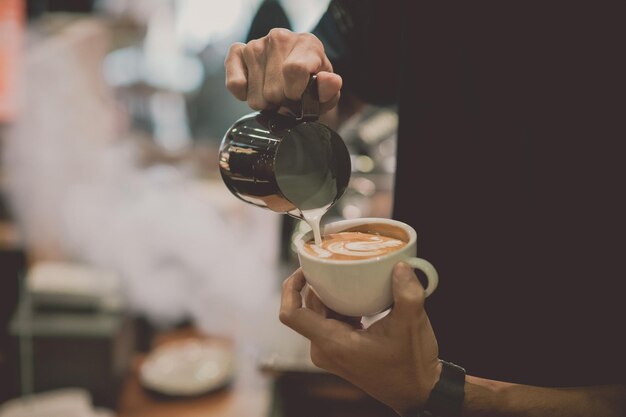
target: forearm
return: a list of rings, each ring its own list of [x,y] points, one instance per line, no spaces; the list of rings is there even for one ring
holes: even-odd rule
[[[465,397],[462,417],[583,417],[593,416],[612,417],[621,417],[626,416],[626,386],[607,386],[576,388],[544,388],[493,381],[467,375],[465,386]]]

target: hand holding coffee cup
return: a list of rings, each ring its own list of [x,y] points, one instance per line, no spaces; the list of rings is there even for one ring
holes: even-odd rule
[[[363,219],[345,220],[329,224],[324,227],[324,237],[322,245],[315,245],[310,232],[298,235],[295,240],[301,267],[308,283],[323,303],[336,312],[348,316],[366,316],[376,314],[390,307],[392,303],[391,279],[393,268],[398,262],[405,262],[413,268],[421,270],[426,276],[428,283],[424,293],[427,297],[434,292],[438,284],[438,275],[436,269],[428,261],[416,257],[416,245],[417,235],[413,228],[399,221],[377,218],[365,218]]]

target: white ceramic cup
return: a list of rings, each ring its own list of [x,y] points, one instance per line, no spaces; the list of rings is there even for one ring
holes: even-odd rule
[[[345,220],[325,225],[322,235],[353,230],[374,232],[393,237],[398,237],[407,242],[406,246],[381,256],[360,260],[332,260],[316,257],[305,251],[304,244],[312,239],[312,232],[299,234],[294,240],[301,266],[308,284],[326,306],[339,313],[348,316],[367,316],[376,314],[390,307],[393,301],[391,286],[392,270],[397,263],[404,262],[413,268],[421,270],[429,281],[424,293],[427,297],[434,292],[438,284],[438,273],[432,264],[425,260],[416,257],[417,249],[416,244],[417,236],[415,230],[407,224],[394,220],[379,218],[363,218],[359,219]]]

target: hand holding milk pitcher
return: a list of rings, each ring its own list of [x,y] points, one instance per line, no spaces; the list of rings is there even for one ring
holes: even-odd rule
[[[326,225],[320,233],[320,220],[332,205],[342,196],[348,185],[351,170],[349,153],[343,141],[335,131],[317,121],[320,109],[318,83],[320,76],[328,79],[328,75],[315,75],[300,74],[300,78],[309,78],[298,102],[284,98],[280,103],[264,103],[269,107],[239,119],[226,133],[219,150],[220,172],[225,183],[232,193],[245,202],[302,219],[308,222],[312,230],[295,238],[295,243],[303,272],[309,285],[325,305],[338,313],[348,316],[364,316],[376,314],[392,305],[391,277],[394,265],[401,261],[423,271],[428,281],[425,296],[431,295],[438,285],[438,273],[428,261],[416,257],[416,232],[410,225],[387,219],[361,219],[341,221]],[[254,85],[254,74],[248,74],[247,93],[231,91],[240,99],[259,91],[264,86]],[[238,63],[226,62],[227,79],[241,73]],[[267,79],[269,64],[262,80]]]
[[[349,153],[344,143],[337,133],[325,125],[316,121],[319,116],[319,106],[316,77],[312,75],[299,102],[289,102],[280,110],[265,110],[242,117],[228,130],[222,142],[219,153],[220,172],[227,187],[239,198],[248,203],[304,219],[310,223],[318,224],[321,217],[343,194],[349,182],[351,166]]]

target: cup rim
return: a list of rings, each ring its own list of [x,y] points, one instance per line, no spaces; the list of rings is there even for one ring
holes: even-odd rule
[[[326,264],[349,265],[375,263],[385,259],[394,257],[415,242],[417,238],[417,234],[414,228],[407,224],[397,220],[384,218],[359,218],[357,219],[351,219],[336,221],[323,226],[344,226],[347,228],[367,223],[381,223],[390,224],[401,228],[409,233],[409,240],[406,246],[397,251],[393,251],[386,254],[366,259],[346,260],[335,260],[316,257],[308,254],[304,249],[304,236],[311,234],[313,231],[301,232],[292,240],[297,249],[298,255],[308,259],[309,260]],[[339,229],[338,232],[346,229]]]

